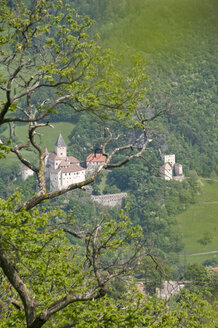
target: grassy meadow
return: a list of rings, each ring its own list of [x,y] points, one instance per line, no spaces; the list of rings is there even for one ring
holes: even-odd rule
[[[189,207],[190,208],[176,217],[178,221],[180,230],[183,236],[183,241],[185,245],[184,253],[188,254],[195,253],[202,253],[214,251],[218,251],[218,180],[214,180],[204,179],[200,178],[200,192],[197,198],[197,202]],[[208,259],[210,259],[214,256],[218,256],[218,252],[213,254],[193,255],[186,255],[186,259],[187,263],[201,263]],[[181,256],[181,261],[184,261],[184,256]]]
[[[47,147],[48,151],[50,152],[54,151],[54,146],[58,137],[59,133],[61,133],[67,145],[69,144],[69,137],[74,127],[73,123],[65,122],[56,122],[51,125],[55,128],[47,127],[37,130],[41,134],[35,138],[44,149]],[[15,135],[14,139],[17,144],[26,142],[28,133],[28,127],[25,125],[16,125],[15,130]],[[20,165],[17,158],[15,154],[11,153],[6,158],[1,160],[2,165],[5,165],[5,161],[9,165],[17,162]],[[36,159],[35,153],[32,151],[23,150],[22,153],[27,159]],[[9,131],[7,128],[4,132],[0,134],[0,138],[9,136]]]

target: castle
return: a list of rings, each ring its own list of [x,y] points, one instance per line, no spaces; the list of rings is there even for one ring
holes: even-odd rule
[[[96,170],[100,165],[104,165],[106,158],[103,154],[97,153],[92,153],[86,157],[85,162],[81,163],[78,159],[73,156],[68,156],[67,151],[67,147],[65,141],[60,133],[56,142],[54,152],[48,152],[46,148],[45,153],[45,180],[49,183],[51,191],[60,190],[68,187],[69,185],[79,183],[85,181],[86,178],[90,171]],[[162,159],[164,163],[160,168],[160,172],[161,178],[168,181],[171,180],[182,181],[184,178],[182,165],[175,162],[175,154],[165,155],[160,154]],[[106,205],[106,203],[114,203],[114,195],[110,195],[112,198],[108,199],[109,195],[107,197],[100,196],[93,197],[93,200],[100,203]],[[34,174],[32,170],[23,165],[22,166],[21,171],[21,175],[24,180],[30,176]],[[123,194],[121,198],[125,198],[127,196]],[[117,204],[117,198],[116,201]]]
[[[51,191],[63,189],[67,187],[71,184],[83,182],[85,179],[85,168],[81,167],[78,159],[72,156],[68,156],[67,151],[67,147],[63,138],[61,134],[60,134],[55,145],[55,152],[48,153],[46,149],[45,164],[45,176],[46,180],[50,182],[50,189]]]
[[[87,156],[86,161],[81,164],[79,160],[73,156],[68,156],[67,151],[67,147],[65,141],[60,133],[55,145],[55,151],[49,153],[46,148],[45,153],[45,180],[49,183],[51,191],[60,190],[68,187],[69,185],[79,183],[85,181],[87,175],[90,171],[94,171],[99,165],[104,165],[107,156],[97,153],[93,153]],[[35,173],[30,169],[24,165],[22,165],[21,170],[21,175],[24,180]]]
[[[161,178],[168,181],[170,180],[183,181],[184,178],[182,165],[178,163],[175,162],[175,154],[166,155],[162,155],[161,153],[161,159],[162,159],[164,163],[163,166],[160,167],[160,172]]]
[[[96,170],[99,166],[104,164],[106,160],[106,156],[100,153],[92,153],[86,157],[85,162],[81,163],[78,159],[73,156],[68,156],[67,151],[67,147],[65,141],[60,133],[56,142],[54,152],[48,152],[46,148],[45,153],[45,180],[49,183],[51,191],[61,190],[68,187],[69,185],[79,183],[84,181],[89,173]],[[100,195],[96,196],[92,195],[91,198],[94,202],[99,204],[99,205],[112,207],[117,206],[121,206],[122,200],[128,196],[127,193],[123,193]],[[22,165],[21,170],[21,175],[24,180],[35,173],[33,171],[24,165]]]
[[[68,156],[67,151],[67,147],[63,138],[61,134],[59,134],[57,141],[55,145],[55,151],[51,153],[46,152],[45,161],[45,176],[46,180],[50,182],[50,189],[51,191],[64,189],[65,188],[72,184],[79,183],[85,181],[88,172],[96,169],[100,165],[104,164],[106,159],[104,155],[96,153],[97,154],[93,153],[87,156],[84,167],[83,167],[78,159],[73,156]]]

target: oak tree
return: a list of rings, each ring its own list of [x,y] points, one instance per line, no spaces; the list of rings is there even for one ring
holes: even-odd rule
[[[71,304],[85,302],[103,297],[107,292],[107,286],[110,281],[132,269],[137,263],[142,248],[141,229],[132,227],[128,218],[123,211],[115,222],[104,217],[92,227],[85,226],[78,230],[74,229],[71,216],[56,210],[48,210],[38,206],[44,201],[82,187],[94,181],[102,170],[120,166],[133,159],[142,156],[150,141],[147,130],[146,123],[161,115],[163,111],[148,117],[142,113],[139,107],[144,98],[144,91],[143,83],[146,77],[144,64],[138,57],[130,73],[123,77],[111,51],[103,51],[87,33],[93,23],[89,18],[79,16],[71,6],[60,0],[54,1],[36,0],[26,5],[20,0],[8,3],[0,0],[0,62],[1,66],[0,85],[1,100],[0,105],[0,126],[22,123],[29,126],[26,142],[18,144],[4,140],[0,147],[1,157],[11,150],[22,163],[35,172],[38,183],[38,188],[34,195],[25,201],[18,195],[13,195],[6,201],[1,200],[0,266],[3,274],[1,284],[2,325],[33,328],[41,327],[46,324],[51,327],[61,325],[61,314],[56,314]],[[51,115],[62,106],[66,106],[79,113],[84,111],[105,121],[105,139],[98,147],[106,157],[106,162],[100,166],[83,182],[70,185],[66,188],[56,191],[47,190],[44,173],[45,151],[38,141],[37,135],[43,127],[50,126]],[[107,125],[107,120],[113,120],[131,129],[137,129],[136,138],[130,142],[118,134],[113,135]],[[37,163],[26,159],[21,150],[29,148],[35,151],[38,157]],[[122,151],[126,155],[120,160],[115,160]],[[69,236],[75,239],[73,244]],[[116,142],[116,147],[110,146]]]

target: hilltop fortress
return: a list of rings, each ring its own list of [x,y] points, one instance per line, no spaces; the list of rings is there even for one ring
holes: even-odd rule
[[[59,190],[67,187],[72,184],[81,182],[85,181],[87,173],[91,170],[95,170],[99,165],[104,165],[106,158],[104,155],[96,153],[97,154],[91,154],[86,158],[85,165],[82,166],[79,160],[73,156],[68,156],[67,151],[67,147],[63,138],[61,134],[60,134],[55,145],[55,151],[50,153],[46,151],[45,164],[45,175],[46,179],[50,184],[50,191]]]
[[[92,153],[86,158],[85,162],[81,163],[78,159],[73,156],[68,155],[67,151],[67,147],[65,141],[60,133],[56,142],[54,152],[48,152],[46,148],[45,153],[45,180],[49,183],[51,191],[60,190],[67,187],[72,184],[81,182],[85,181],[87,174],[96,169],[100,165],[104,165],[107,156],[97,153]],[[25,181],[30,175],[31,177],[34,173],[33,171],[24,165],[21,165],[21,176]]]
[[[182,181],[183,181],[184,177],[183,172],[183,168],[181,164],[175,162],[175,154],[166,155],[164,154],[160,154],[164,164],[160,168],[160,172],[161,178],[167,181],[171,180]]]
[[[66,144],[61,134],[59,134],[55,146],[54,152],[49,152],[45,149],[45,177],[48,184],[49,182],[50,190],[53,191],[60,190],[67,187],[72,184],[84,182],[90,172],[95,170],[99,165],[103,165],[107,157],[99,153],[92,153],[86,157],[85,161],[81,163],[78,159],[71,155],[68,155]],[[164,164],[159,169],[161,178],[167,181],[171,180],[182,181],[184,178],[182,165],[175,162],[175,154],[166,155],[160,154]],[[109,194],[96,196],[92,195],[92,200],[104,206],[112,206],[121,205],[122,199],[128,197],[127,193],[118,193],[116,194]],[[22,165],[21,170],[21,175],[24,180],[35,173],[26,166]]]

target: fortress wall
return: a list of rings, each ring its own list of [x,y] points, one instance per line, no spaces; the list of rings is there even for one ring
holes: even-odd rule
[[[119,193],[115,194],[109,194],[97,196],[92,195],[92,197],[91,197],[94,202],[101,204],[101,205],[106,206],[114,207],[118,205],[121,205],[122,203],[123,198],[125,198],[129,195],[126,193]]]

